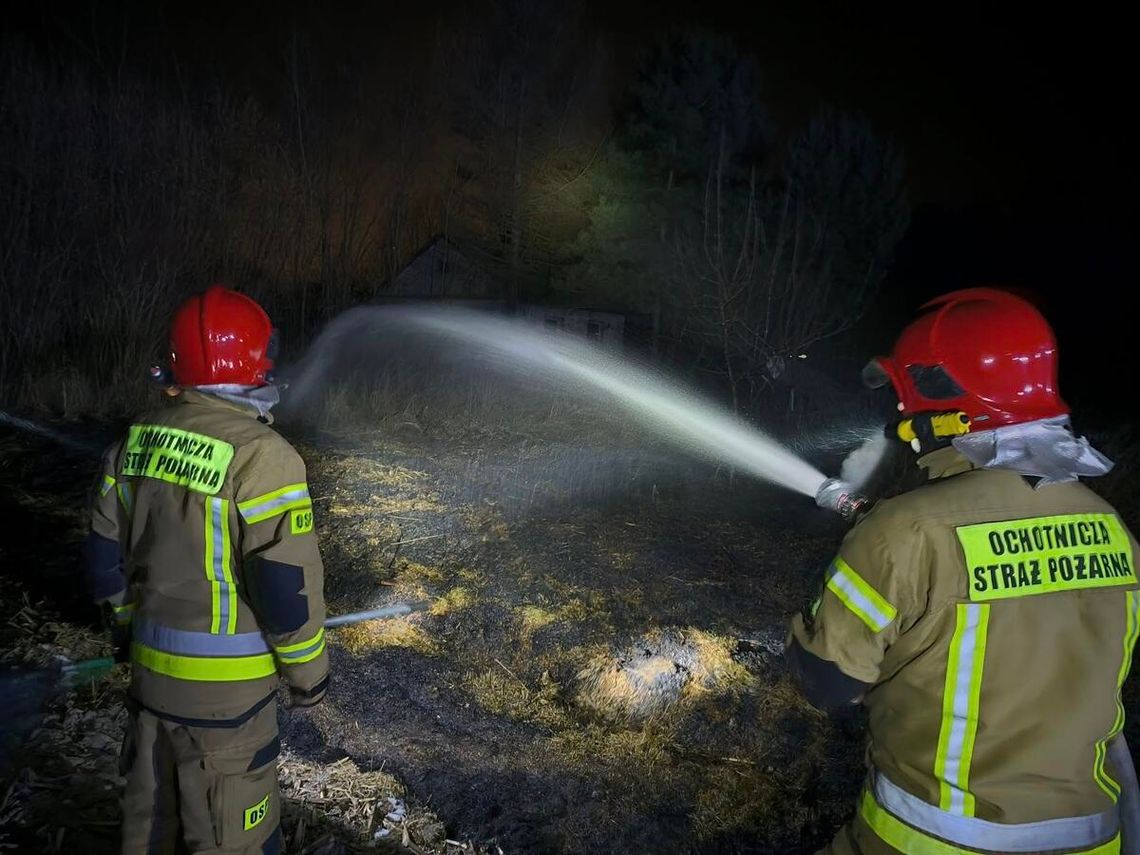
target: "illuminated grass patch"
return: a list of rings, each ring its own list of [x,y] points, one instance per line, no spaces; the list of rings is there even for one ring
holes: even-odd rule
[[[475,602],[475,595],[471,589],[464,587],[455,587],[446,592],[443,596],[437,598],[431,607],[429,613],[434,616],[439,617],[468,607]]]
[[[579,691],[577,700],[583,707],[610,718],[640,721],[663,714],[675,704],[709,693],[731,693],[746,687],[752,679],[747,670],[732,658],[732,641],[701,630],[655,630],[617,655],[603,654],[592,660],[578,674]]]
[[[385,620],[369,621],[337,629],[335,636],[339,645],[350,653],[359,654],[382,648],[395,647],[408,648],[427,655],[433,655],[439,652],[438,644],[416,620],[413,616]]]

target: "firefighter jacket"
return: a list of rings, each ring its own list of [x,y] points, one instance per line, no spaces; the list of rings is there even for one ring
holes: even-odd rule
[[[105,455],[87,542],[88,583],[95,601],[109,603],[122,623],[130,623],[131,694],[143,706],[159,716],[189,724],[227,726],[245,721],[272,699],[281,677],[302,699],[316,701],[328,685],[328,664],[324,636],[323,572],[303,462],[293,448],[250,409],[203,393],[184,391],[171,406],[141,417]]]
[[[847,536],[828,571],[820,598],[792,623],[792,636],[806,651],[868,687],[863,700],[869,714],[871,776],[858,810],[879,836],[899,851],[954,851],[944,843],[986,851],[1080,851],[1115,839],[1119,781],[1106,756],[1106,745],[1124,726],[1121,692],[1140,627],[1135,540],[1111,506],[1079,482],[1035,487],[1013,471],[975,469],[951,447],[920,459],[932,480],[919,489],[879,503]]]

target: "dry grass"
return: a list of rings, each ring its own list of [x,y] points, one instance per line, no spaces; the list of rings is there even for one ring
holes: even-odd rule
[[[551,740],[552,753],[572,768],[581,772],[594,769],[639,778],[657,775],[664,779],[672,776],[676,771],[666,772],[671,760],[668,750],[668,742],[654,729],[616,730],[598,723],[588,723],[580,727],[557,734]]]
[[[404,559],[402,559],[397,563],[398,571],[395,578],[396,582],[423,583],[441,583],[446,578],[443,570],[437,567],[430,566]]]
[[[464,680],[463,687],[481,707],[491,713],[557,730],[562,730],[571,727],[573,723],[568,711],[558,701],[559,686],[551,678],[549,672],[543,672],[536,687],[532,689],[515,674],[499,662],[495,667],[469,675]]]
[[[43,668],[60,664],[60,658],[75,661],[104,657],[113,653],[109,637],[103,633],[59,619],[44,603],[32,603],[25,592],[18,605],[5,602],[9,616],[4,634],[3,660],[32,667]]]
[[[748,762],[726,762],[708,769],[697,793],[692,816],[695,836],[699,839],[709,839],[730,830],[759,829],[795,822],[797,814],[807,813],[800,804],[788,804],[785,795],[788,788],[787,781],[771,768],[757,768]]]
[[[736,650],[736,639],[709,629],[735,628],[723,618],[697,628],[648,631],[638,641],[656,647],[652,655],[641,656],[625,642],[653,625],[660,605],[674,611],[678,628],[702,619],[685,615],[675,597],[704,596],[718,588],[692,588],[632,575],[651,535],[641,519],[638,532],[600,513],[575,515],[569,524],[511,527],[494,503],[465,505],[453,500],[454,488],[419,471],[317,450],[309,458],[329,565],[328,583],[346,578],[344,611],[398,599],[433,603],[428,612],[338,629],[329,642],[367,662],[369,652],[397,647],[430,657],[381,655],[379,661],[399,674],[470,702],[469,714],[498,732],[509,756],[470,774],[489,785],[522,769],[559,793],[561,780],[601,793],[589,816],[627,831],[642,822],[650,835],[662,808],[674,816],[691,813],[691,841],[798,834],[804,809],[786,804],[811,789],[810,776],[835,770],[835,757],[825,757],[819,743],[833,735],[769,661]],[[403,798],[391,780],[325,786],[323,775],[341,774],[318,763],[300,774],[311,777],[298,810],[288,814],[287,834],[311,850],[327,832],[346,833],[361,848],[387,798]],[[433,747],[460,764],[480,751],[444,703]],[[415,759],[381,742],[356,744],[334,731],[323,737],[359,757]],[[593,820],[554,830],[565,851],[601,851],[573,845],[580,840],[597,841]],[[631,708],[645,690],[675,677],[660,706],[647,716]],[[432,513],[384,515],[390,499],[402,508],[453,505],[445,521]],[[390,544],[424,534],[435,537],[448,524],[447,537],[393,556]],[[800,586],[777,577],[765,582],[780,602],[798,599]],[[735,529],[709,527],[711,542],[740,540]],[[666,640],[685,649],[684,662],[663,649]],[[398,822],[381,844],[404,839]],[[737,559],[758,562],[764,558],[736,548]],[[53,622],[33,617],[25,622],[41,631]],[[408,844],[435,852],[412,831]],[[788,546],[781,540],[762,544],[765,552]],[[824,799],[830,817],[838,801]],[[388,479],[380,486],[357,478]],[[425,791],[448,784],[436,778]]]
[[[297,448],[316,461],[320,473],[336,483],[359,483],[394,489],[418,488],[432,477],[427,473],[380,461],[368,456],[352,454],[330,454],[327,449],[304,445]],[[384,445],[384,437],[377,436],[376,445]]]
[[[476,598],[471,589],[464,587],[456,587],[449,590],[435,601],[429,609],[429,614],[436,617],[441,617],[469,607],[474,603]]]
[[[400,558],[396,564],[396,573],[383,582],[388,591],[397,599],[409,601],[428,601],[438,596],[431,591],[438,591],[445,583],[446,575],[442,569]],[[385,569],[384,574],[391,572]]]
[[[350,653],[359,654],[378,649],[392,647],[407,648],[426,655],[436,655],[439,651],[439,645],[417,620],[417,615],[385,620],[369,621],[339,628],[335,636],[339,645]]]
[[[514,609],[520,623],[519,639],[524,643],[529,643],[536,632],[548,626],[559,623],[572,624],[579,624],[585,621],[599,609],[592,609],[580,599],[574,598],[555,608],[546,608],[534,605],[524,605]]]
[[[516,612],[521,622],[521,633],[523,637],[528,637],[538,630],[557,620],[558,616],[555,612],[532,605],[517,607]]]
[[[697,667],[691,669],[691,679],[685,689],[690,693],[707,692],[727,692],[753,686],[755,679],[744,666],[732,657],[736,646],[734,640],[698,629],[690,628],[684,631],[685,641],[695,648]]]
[[[680,632],[657,630],[648,634],[627,650],[616,654],[606,652],[596,657],[579,672],[577,702],[585,708],[611,719],[639,722],[669,714],[679,716],[701,695],[728,695],[753,687],[755,679],[744,666],[733,658],[734,641],[697,629],[691,628]]]
[[[326,511],[334,516],[357,516],[368,519],[413,513],[444,513],[447,509],[439,500],[438,495],[428,492],[409,497],[402,497],[371,495],[367,502],[347,500],[330,502]]]
[[[489,500],[478,504],[464,506],[460,513],[461,518],[468,529],[479,535],[484,542],[500,542],[507,541],[510,536],[509,526],[494,503]]]
[[[332,764],[314,764],[285,750],[278,762],[283,801],[283,831],[287,851],[300,853],[317,850],[333,836],[353,852],[410,852],[416,855],[439,855],[456,850],[448,845],[445,827],[436,815],[420,805],[406,802],[406,790],[399,781],[381,770],[364,771],[347,757]]]

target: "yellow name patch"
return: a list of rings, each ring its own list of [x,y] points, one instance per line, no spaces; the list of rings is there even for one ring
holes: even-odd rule
[[[1074,514],[971,525],[957,528],[956,532],[964,552],[969,580],[969,596],[972,601],[986,601],[1097,587],[1131,585],[1137,582],[1130,539],[1118,518],[1110,514]]]
[[[120,468],[124,476],[153,478],[209,495],[218,494],[235,453],[231,444],[215,438],[166,426],[143,424],[134,424],[130,428]]]
[[[291,512],[291,530],[292,534],[300,534],[307,533],[313,530],[314,525],[312,507],[308,508],[295,510]]]
[[[260,802],[244,810],[244,818],[243,829],[247,831],[251,830],[262,822],[267,814],[269,802],[269,795],[267,794]]]

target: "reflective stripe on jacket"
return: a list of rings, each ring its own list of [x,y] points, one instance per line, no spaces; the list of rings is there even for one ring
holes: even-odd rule
[[[322,692],[329,672],[324,637],[323,574],[303,462],[290,445],[248,408],[189,390],[168,407],[140,418],[107,454],[92,508],[92,531],[87,545],[89,585],[96,599],[109,602],[123,621],[132,618],[132,695],[157,714],[193,723],[232,723],[248,717],[274,694],[280,677],[302,693]]]

